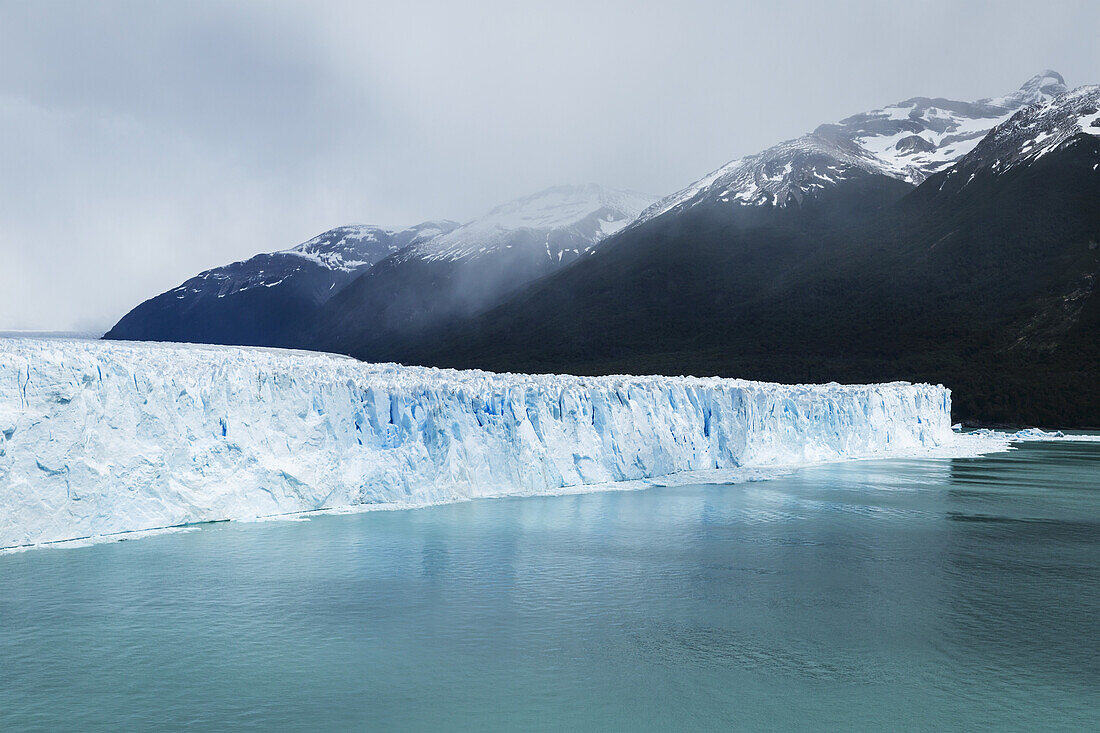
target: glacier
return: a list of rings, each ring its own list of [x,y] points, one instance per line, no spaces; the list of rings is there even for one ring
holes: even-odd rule
[[[336,355],[275,349],[60,339],[0,338],[0,549],[210,522],[367,507],[409,507],[481,497],[564,492],[691,471],[797,465],[844,459],[922,454],[951,443],[950,390],[940,386],[899,382],[873,385],[783,385],[722,378],[497,374],[360,362]]]

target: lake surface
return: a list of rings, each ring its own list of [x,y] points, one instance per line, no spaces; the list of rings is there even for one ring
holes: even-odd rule
[[[1100,729],[1100,443],[1039,443],[985,458],[846,463],[812,468],[772,481],[725,486],[693,486],[570,496],[478,501],[411,511],[316,517],[309,521],[214,525],[193,531],[75,549],[47,549],[0,556],[0,730],[425,730],[918,729]]]

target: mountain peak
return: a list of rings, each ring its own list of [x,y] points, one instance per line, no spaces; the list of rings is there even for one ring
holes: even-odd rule
[[[994,107],[998,107],[1007,111],[1014,111],[1022,107],[1034,104],[1044,103],[1068,91],[1063,77],[1057,72],[1049,69],[1045,69],[1024,82],[1016,91],[1002,97],[982,101]]]
[[[551,242],[560,234],[568,234],[572,247],[587,251],[599,241],[626,226],[654,201],[655,197],[631,191],[615,190],[595,184],[554,186],[500,205],[481,217],[436,238],[423,242],[409,251],[406,256],[430,259],[458,259],[479,255],[502,246],[514,246],[515,233],[523,231],[546,245],[548,256],[560,259],[560,252],[555,252]],[[583,242],[582,246],[572,242],[573,238]]]
[[[531,228],[536,229],[553,228],[571,224],[602,208],[611,208],[626,213],[633,211],[635,216],[656,198],[631,191],[621,191],[591,183],[579,185],[561,185],[547,188],[530,195],[512,200],[496,207],[479,221],[490,221],[495,225],[505,229]]]
[[[1065,86],[1065,81],[1061,74],[1051,69],[1045,69],[1038,74],[1032,77],[1019,87],[1022,90],[1039,89],[1054,85],[1058,85]]]
[[[842,181],[869,174],[883,175],[918,185],[930,175],[949,166],[974,149],[988,132],[1023,108],[1050,103],[1068,92],[1062,75],[1047,68],[1026,81],[1019,89],[1002,97],[966,102],[939,98],[917,97],[819,126],[814,132],[734,161],[684,189],[655,203],[638,218],[639,223],[676,209],[705,202],[734,205],[767,205],[784,206],[798,202]]]
[[[1020,163],[1035,160],[1071,142],[1083,134],[1100,136],[1100,85],[1086,85],[1047,100],[1043,103],[1026,106],[990,132],[973,151],[962,160],[956,170],[961,174],[964,168],[970,172],[980,167],[997,172],[1002,172]]]
[[[312,261],[328,269],[352,272],[371,264],[410,245],[417,244],[446,233],[458,226],[455,222],[442,220],[425,222],[401,229],[388,228],[375,225],[347,225],[328,230],[308,241],[277,254],[295,255]]]

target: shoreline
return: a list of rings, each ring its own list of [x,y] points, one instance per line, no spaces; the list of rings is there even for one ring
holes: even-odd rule
[[[961,433],[949,444],[918,451],[897,451],[880,455],[801,463],[678,472],[655,477],[569,486],[523,493],[505,490],[498,493],[425,502],[355,504],[242,518],[230,518],[130,530],[111,533],[68,538],[30,544],[0,547],[0,556],[47,549],[73,549],[117,542],[130,541],[171,533],[197,531],[209,525],[229,523],[256,523],[290,521],[306,521],[315,516],[351,515],[380,511],[408,511],[482,500],[517,499],[541,497],[570,496],[691,485],[734,485],[766,481],[795,473],[806,468],[849,463],[907,460],[937,460],[973,458],[1010,451],[1014,442],[1039,442],[1044,439],[1013,440],[1009,434]],[[1100,442],[1100,436],[1066,436],[1044,440],[1073,442],[1075,438],[1084,438],[1080,442]]]

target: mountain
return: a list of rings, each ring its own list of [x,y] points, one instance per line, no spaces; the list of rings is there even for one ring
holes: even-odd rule
[[[1023,107],[1047,102],[1068,90],[1059,73],[1047,70],[1026,81],[1016,92],[997,98],[966,102],[918,97],[846,118],[838,123],[820,125],[814,132],[729,163],[696,182],[662,200],[642,214],[638,223],[701,204],[769,205],[781,207],[799,203],[843,182],[875,176],[884,176],[918,184],[971,151],[988,132]]]
[[[1080,141],[1082,135],[1100,136],[1100,86],[1091,85],[1081,87],[1052,99],[1026,107],[984,137],[962,164],[955,167],[940,189],[959,190],[974,180],[979,175],[1001,175],[1016,167],[1034,163],[1044,156]]]
[[[402,261],[417,259],[437,261],[479,260],[505,249],[520,249],[535,259],[553,264],[564,264],[593,251],[596,244],[628,225],[648,206],[653,203],[654,197],[630,191],[619,191],[592,184],[576,186],[556,186],[500,205],[482,217],[435,238],[423,240],[396,258]]]
[[[1045,70],[1008,95],[969,102],[919,97],[820,126],[811,133],[734,161],[656,204],[645,196],[588,186],[553,188],[503,205],[466,225],[437,225],[374,237],[384,245],[365,254],[341,248],[344,234],[206,273],[136,309],[108,335],[306,347],[345,353],[368,360],[529,372],[711,374],[784,382],[924,380],[955,388],[955,417],[971,421],[1069,426],[1096,425],[1100,415],[1100,221],[1100,99],[1097,86],[1068,90],[1060,74]]]
[[[390,339],[412,335],[449,318],[467,317],[493,304],[527,282],[591,254],[602,240],[626,227],[655,197],[585,185],[556,187],[500,205],[482,217],[462,225],[447,221],[426,222],[400,231],[367,225],[336,228],[291,249],[257,255],[247,260],[208,270],[134,308],[104,336],[109,339],[168,341],[350,350],[384,359]]]
[[[651,208],[587,259],[547,277],[484,314],[405,341],[394,354],[404,362],[527,372],[711,374],[787,382],[918,380],[944,383],[955,390],[956,417],[970,421],[1095,426],[1100,418],[1100,300],[1094,290],[1100,271],[1100,87],[1066,91],[1059,75],[1046,71],[1006,97],[965,105],[918,99],[846,120],[725,167]],[[874,139],[897,139],[889,156],[868,143],[867,129],[901,122],[935,149],[897,151],[901,132],[888,126]],[[953,121],[931,133],[946,109]],[[976,137],[973,130],[999,120],[986,134]]]
[[[202,272],[176,288],[150,299],[131,310],[104,337],[110,339],[191,342],[270,346],[299,346],[319,307],[363,270],[397,251],[451,231],[457,223],[437,220],[398,230],[366,225],[345,226],[332,229],[289,250],[258,254],[252,258]]]
[[[628,226],[654,198],[630,191],[618,191],[590,184],[581,186],[557,186],[501,205],[479,218],[432,239],[423,240],[383,260],[367,270],[326,303],[313,330],[318,336],[311,346],[331,351],[352,352],[367,360],[389,360],[400,352],[394,345],[447,321],[469,317],[500,302],[503,298],[533,280],[592,255],[603,240]]]

